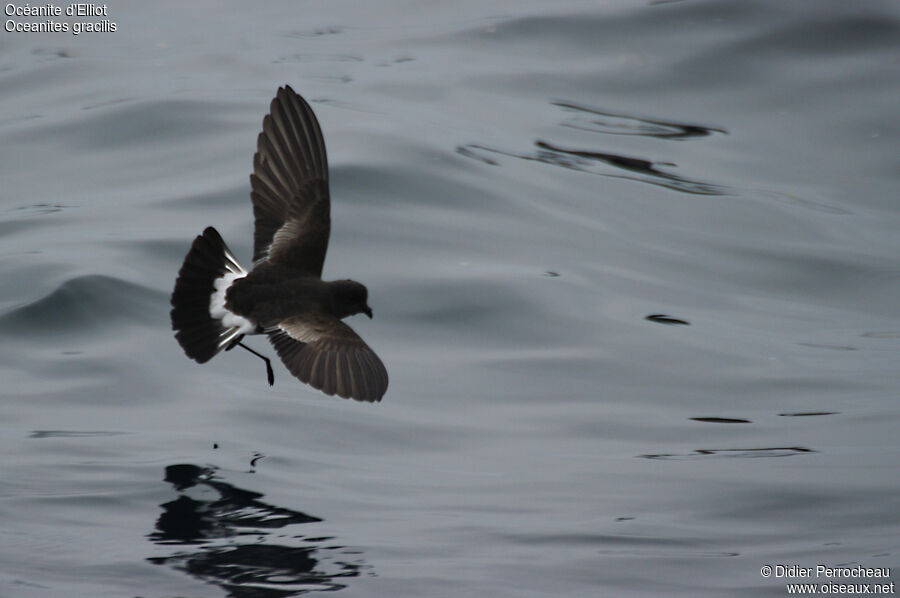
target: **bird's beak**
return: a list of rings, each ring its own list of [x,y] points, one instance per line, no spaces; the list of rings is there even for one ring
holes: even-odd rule
[[[371,320],[373,317],[373,313],[370,307],[368,306],[367,305],[364,309],[363,313],[365,313]]]

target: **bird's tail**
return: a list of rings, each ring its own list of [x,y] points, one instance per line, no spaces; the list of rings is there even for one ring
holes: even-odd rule
[[[254,328],[247,320],[225,310],[225,292],[232,282],[247,275],[247,271],[242,268],[217,231],[212,227],[207,227],[194,241],[179,272],[171,299],[171,319],[176,338],[188,356],[200,363],[205,363],[223,349],[228,349]]]

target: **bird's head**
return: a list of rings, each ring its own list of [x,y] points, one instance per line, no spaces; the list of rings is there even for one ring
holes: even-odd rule
[[[336,316],[342,318],[359,313],[365,313],[371,320],[373,313],[367,302],[368,293],[366,287],[360,283],[352,280],[342,280],[333,282],[333,302]]]

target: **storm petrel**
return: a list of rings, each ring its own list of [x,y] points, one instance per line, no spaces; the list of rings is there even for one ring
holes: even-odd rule
[[[250,182],[255,221],[253,267],[248,271],[242,267],[216,230],[210,226],[195,239],[180,270],[171,299],[171,319],[176,338],[189,358],[204,364],[221,351],[241,346],[266,361],[269,384],[275,383],[270,360],[241,342],[245,334],[266,334],[288,370],[300,380],[327,394],[362,401],[380,401],[388,386],[388,373],[376,353],[341,319],[361,312],[372,318],[365,286],[353,280],[322,281],[321,277],[330,231],[330,204],[326,150],[320,127],[310,105],[288,85],[278,90],[259,134]]]

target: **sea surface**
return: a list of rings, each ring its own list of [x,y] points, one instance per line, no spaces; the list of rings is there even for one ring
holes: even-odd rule
[[[281,2],[115,2],[104,16],[52,17],[70,32],[0,32],[0,597],[282,598],[333,591],[340,597],[780,597],[790,582],[900,583],[900,4],[891,0],[447,1]],[[324,276],[366,283],[375,317],[347,320],[383,358],[392,382],[381,404],[363,404],[322,395],[292,378],[279,363],[270,388],[260,359],[235,350],[201,366],[186,358],[170,332],[169,294],[191,239],[212,224],[245,263],[251,260],[253,226],[248,177],[261,121],[278,86],[289,84],[312,103],[324,130],[331,168],[333,230]],[[781,576],[761,574],[764,566],[889,568],[890,579]],[[76,22],[114,30],[71,33]],[[264,337],[249,345],[275,358]],[[17,23],[46,21],[42,17],[3,16]]]

